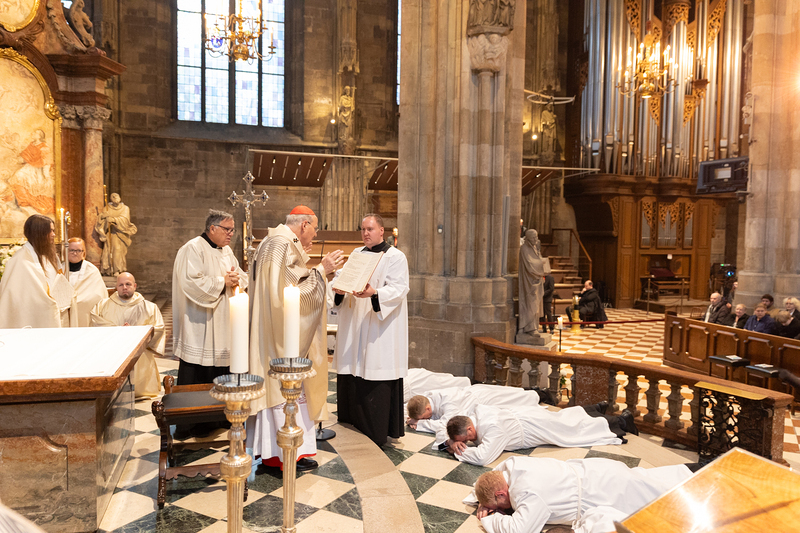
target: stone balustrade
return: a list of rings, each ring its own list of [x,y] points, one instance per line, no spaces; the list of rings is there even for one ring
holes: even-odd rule
[[[741,412],[737,412],[737,419],[759,419],[764,427],[759,447],[761,454],[777,462],[782,462],[785,410],[792,400],[792,395],[686,371],[588,354],[557,353],[509,344],[487,337],[473,337],[472,342],[475,348],[474,380],[478,382],[521,387],[524,373],[522,366],[525,360],[530,362],[531,370],[527,371],[530,383],[538,383],[540,375],[539,362],[546,362],[550,364],[549,390],[560,399],[561,365],[568,365],[572,368],[570,405],[584,405],[606,401],[610,403],[609,412],[619,411],[618,397],[621,373],[625,378],[625,407],[634,413],[639,430],[696,448],[701,428],[701,382],[726,391],[731,398],[741,397],[758,400],[744,403]],[[669,389],[666,412],[659,414],[659,408],[662,393],[659,382],[666,382]],[[645,412],[639,409],[640,379],[647,381]],[[680,416],[687,402],[691,415],[689,426]]]

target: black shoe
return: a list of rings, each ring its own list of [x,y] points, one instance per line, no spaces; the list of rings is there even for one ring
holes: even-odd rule
[[[608,401],[603,401],[596,404],[595,403],[595,408],[602,414],[606,414],[606,412],[609,406],[610,405]]]
[[[629,410],[625,408],[619,416],[621,429],[628,433],[635,435],[639,435],[639,431],[635,424],[633,413]]]
[[[315,460],[304,457],[297,461],[296,466],[296,470],[299,472],[307,471],[315,469],[318,467],[318,464]]]

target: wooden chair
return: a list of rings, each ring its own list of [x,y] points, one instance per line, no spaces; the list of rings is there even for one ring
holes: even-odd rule
[[[160,431],[161,443],[159,458],[159,468],[157,502],[159,509],[163,508],[166,498],[166,483],[168,479],[174,479],[178,476],[193,477],[199,475],[219,477],[220,473],[220,462],[181,466],[176,466],[175,453],[187,449],[214,449],[223,448],[229,445],[227,432],[223,433],[224,440],[219,438],[208,440],[174,441],[170,429],[171,425],[195,424],[209,422],[218,422],[227,420],[224,413],[225,404],[212,398],[208,391],[212,388],[213,384],[203,384],[179,386],[174,385],[174,377],[168,375],[163,379],[165,395],[152,403],[152,411]],[[248,487],[245,483],[244,500],[247,501]]]

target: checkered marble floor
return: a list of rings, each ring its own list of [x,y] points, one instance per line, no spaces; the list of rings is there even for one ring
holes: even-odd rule
[[[298,475],[295,517],[298,533],[319,532],[407,531],[434,533],[477,533],[481,530],[471,508],[460,503],[478,476],[488,469],[460,463],[445,453],[429,450],[434,436],[409,430],[404,437],[382,448],[375,446],[349,426],[336,424],[334,416],[326,425],[337,431],[337,438],[318,443],[318,469]],[[167,482],[167,505],[159,511],[156,504],[159,433],[150,410],[151,400],[137,401],[136,438],[133,450],[100,528],[102,532],[224,533],[227,529],[225,482],[208,478],[180,478]],[[603,355],[661,365],[663,321],[651,323],[610,325],[603,329],[586,328],[578,334],[562,331],[562,349]],[[589,448],[566,448],[544,447],[505,454],[489,467],[513,454],[560,458],[605,457],[622,461],[630,466],[649,467],[696,461],[696,453],[657,437],[643,434],[620,446],[600,446]],[[244,509],[244,532],[279,531],[282,520],[282,478],[275,470],[256,465],[249,479],[249,497]],[[787,416],[784,456],[796,467],[800,466],[800,453],[796,453],[800,419]],[[206,451],[189,452],[178,458],[178,464],[203,463],[218,460],[225,453],[225,449],[218,452]],[[656,318],[652,312],[648,318],[644,311],[609,309],[610,320]],[[177,375],[177,363],[168,349],[167,358],[157,360],[162,375]],[[336,412],[335,376],[330,374],[329,411]],[[376,474],[370,464],[387,463],[392,472]],[[166,306],[163,310],[171,344],[171,313]],[[640,409],[644,407],[644,394],[647,384],[642,382]],[[361,437],[355,458],[353,442]],[[383,503],[380,494],[391,495]]]

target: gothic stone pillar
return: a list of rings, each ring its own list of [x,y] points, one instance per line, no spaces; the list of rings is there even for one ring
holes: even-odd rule
[[[518,225],[520,210],[521,145],[524,63],[525,2],[512,3],[496,0],[482,2],[403,0],[400,106],[398,220],[402,238],[399,245],[408,257],[411,276],[409,315],[410,365],[471,376],[474,358],[470,338],[475,335],[488,335],[505,341],[513,338],[516,322],[512,312],[511,282],[515,279],[519,246]]]
[[[800,144],[800,112],[795,98],[787,98],[786,94],[796,94],[797,79],[795,69],[775,68],[784,65],[797,65],[800,61],[800,50],[797,46],[794,29],[800,24],[800,3],[775,0],[754,2],[753,57],[752,65],[753,121],[750,131],[750,194],[746,201],[745,250],[744,264],[740,265],[738,299],[749,305],[755,304],[763,293],[772,293],[779,307],[783,298],[800,294],[800,238],[797,231],[800,226],[800,153],[797,149]]]

